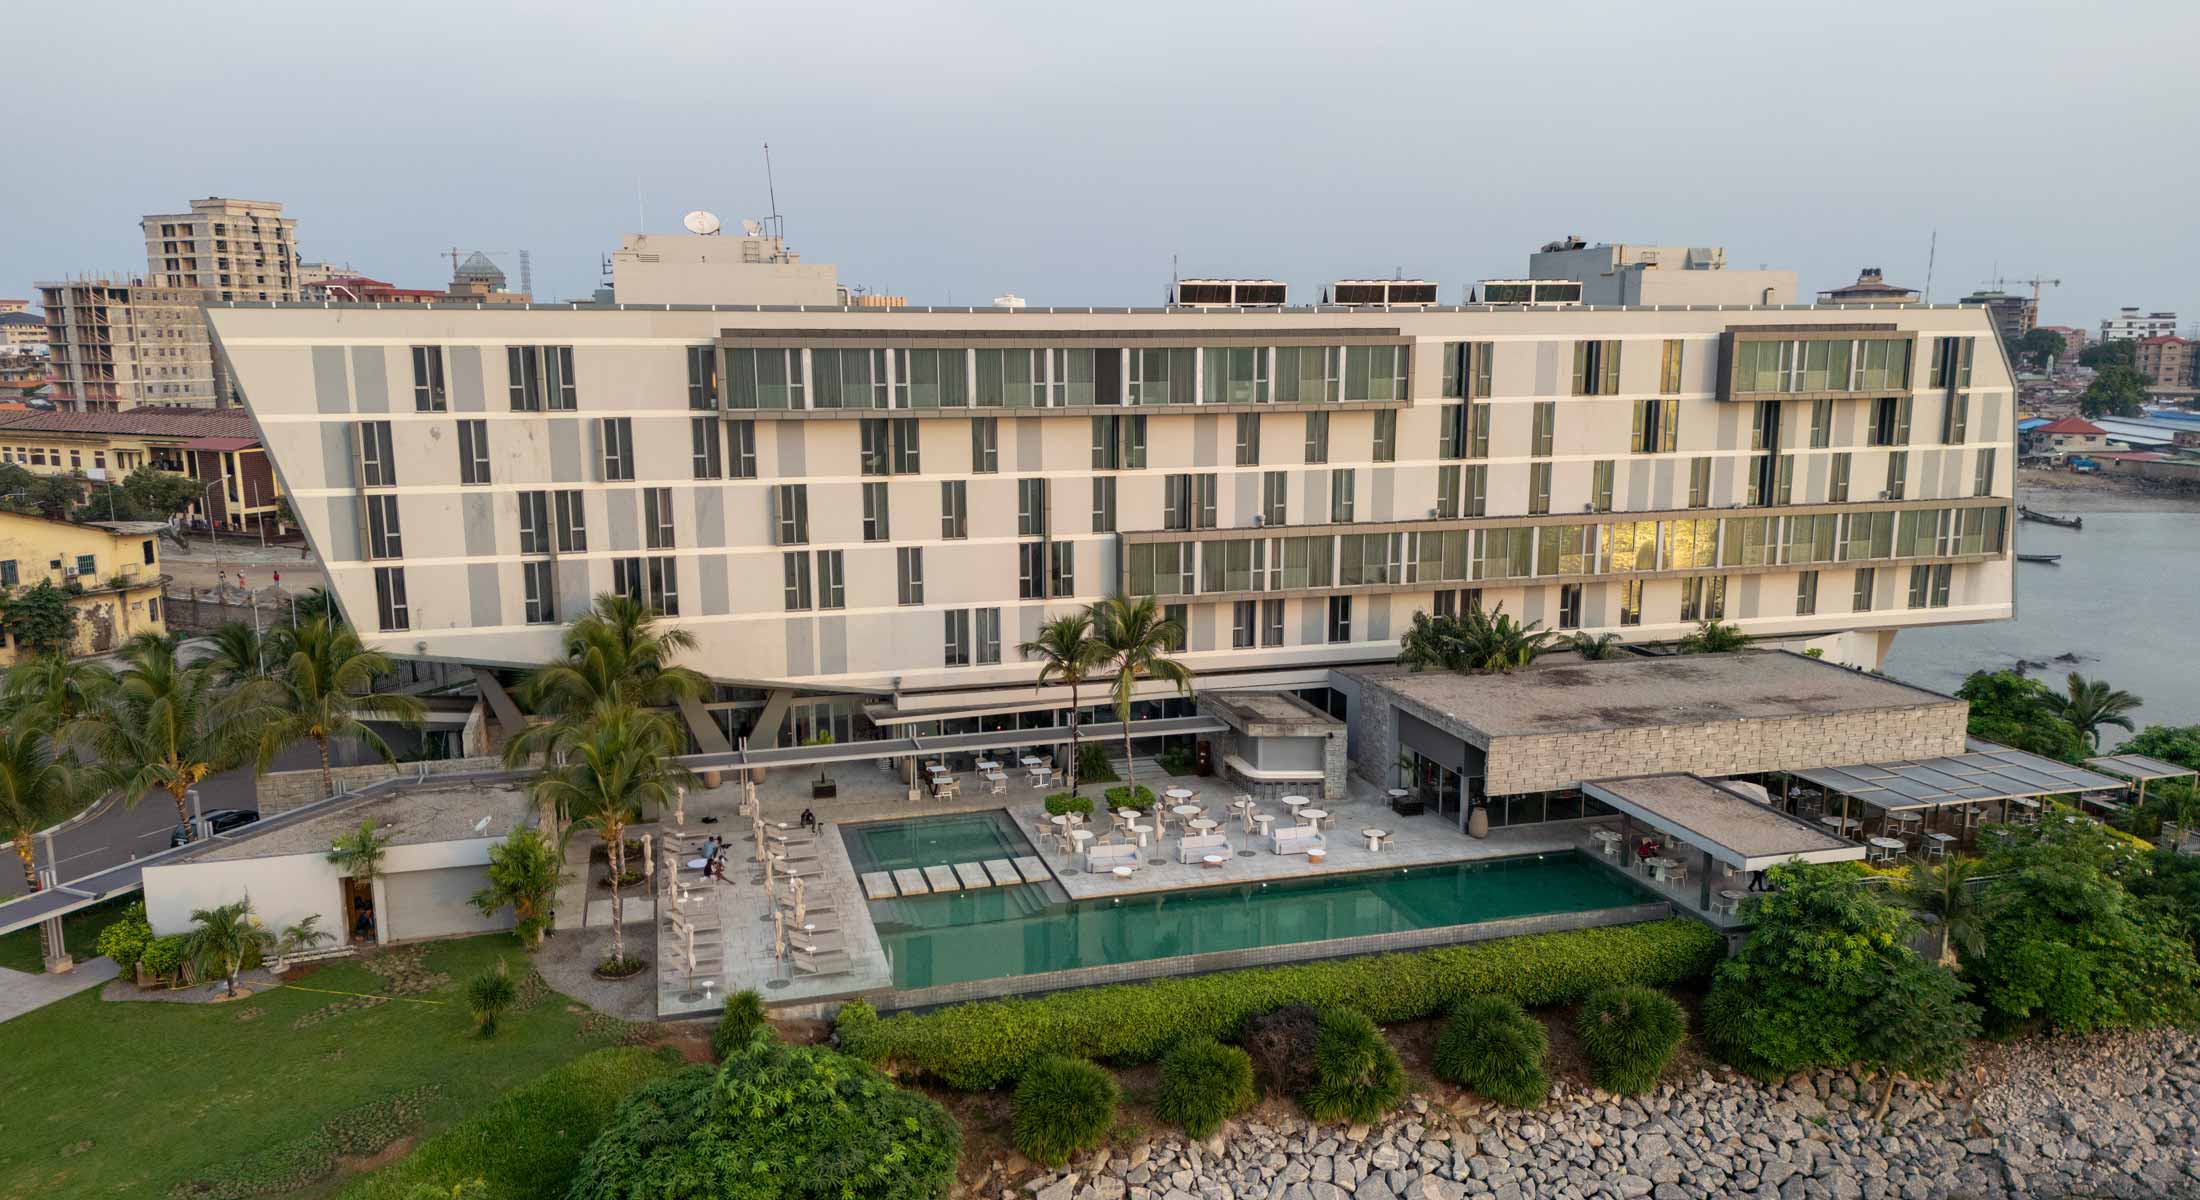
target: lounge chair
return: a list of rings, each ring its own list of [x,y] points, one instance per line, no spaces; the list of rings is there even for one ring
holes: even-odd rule
[[[1272,837],[1274,853],[1281,855],[1303,854],[1312,849],[1326,850],[1326,842],[1319,830],[1310,825],[1279,825],[1274,828]]]
[[[852,969],[852,961],[844,950],[822,950],[815,953],[794,948],[790,954],[796,975],[825,976],[848,974]]]

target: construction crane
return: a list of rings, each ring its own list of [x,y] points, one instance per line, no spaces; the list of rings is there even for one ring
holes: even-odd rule
[[[2028,285],[2032,288],[2031,297],[2034,312],[2036,313],[2040,299],[2040,290],[2042,286],[2061,286],[2062,280],[2037,277],[2011,280],[1998,277],[1990,282],[1998,289],[2005,289],[2008,284]]]

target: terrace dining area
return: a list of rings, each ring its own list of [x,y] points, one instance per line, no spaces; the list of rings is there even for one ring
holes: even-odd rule
[[[2083,808],[2120,812],[2127,792],[2123,779],[1972,738],[1961,755],[1798,770],[1780,774],[1764,784],[1769,804],[1865,847],[1867,862],[1886,864],[1909,858],[1928,860],[1975,850],[1981,830],[1989,825],[2036,825],[2053,809],[2052,798],[2069,796]]]

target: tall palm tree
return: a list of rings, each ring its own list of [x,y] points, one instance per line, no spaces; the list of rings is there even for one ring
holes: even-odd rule
[[[2073,671],[2067,676],[2065,696],[2048,696],[2048,703],[2055,713],[2085,736],[2095,749],[2099,749],[2102,726],[2116,726],[2128,732],[2135,730],[2135,724],[2127,714],[2139,708],[2143,701],[2128,691],[2113,688],[2104,680],[2090,680]]]
[[[1695,630],[1681,639],[1678,650],[1683,653],[1726,653],[1740,650],[1751,644],[1752,638],[1735,625],[1713,619],[1701,622]]]
[[[89,746],[96,758],[101,785],[120,791],[126,805],[134,806],[151,790],[167,791],[182,822],[190,819],[186,793],[209,776],[243,762],[248,754],[254,734],[247,722],[238,719],[237,705],[223,693],[216,676],[202,664],[187,667],[178,660],[174,639],[144,633],[126,643],[120,655],[125,665],[98,705],[63,726],[58,734],[65,744]]]
[[[1069,721],[1068,790],[1074,792],[1078,784],[1080,686],[1102,662],[1107,650],[1093,637],[1094,620],[1090,610],[1059,616],[1042,624],[1036,638],[1021,644],[1020,651],[1027,658],[1038,658],[1042,663],[1036,682],[1042,686],[1052,679],[1058,679],[1069,686],[1072,699]]]
[[[251,902],[249,896],[231,904],[193,911],[191,917],[194,927],[185,945],[185,956],[202,980],[212,973],[225,978],[227,995],[235,995],[238,974],[256,953],[263,954],[274,944],[274,937],[251,911]]]
[[[507,744],[504,759],[513,766],[523,764],[538,752],[553,755],[581,738],[591,713],[614,706],[658,707],[709,694],[708,679],[693,670],[674,665],[674,658],[698,644],[692,632],[659,625],[655,611],[628,597],[605,592],[597,596],[593,608],[566,628],[561,657],[532,671],[520,688],[520,697],[534,713],[549,718],[549,723],[527,729]]]
[[[1974,957],[1983,952],[1985,927],[1991,914],[1991,903],[1982,887],[1980,860],[1948,857],[1935,862],[1917,862],[1910,865],[1909,874],[1895,885],[1894,893],[1899,902],[1912,911],[1934,919],[1938,941],[1938,960],[1946,966],[1956,962],[1955,950]]]
[[[395,757],[389,745],[368,723],[368,719],[394,720],[416,727],[426,715],[425,705],[414,696],[367,691],[374,680],[393,669],[388,655],[365,648],[351,627],[318,616],[273,641],[285,655],[278,671],[241,685],[238,693],[258,730],[258,768],[264,772],[283,749],[304,739],[316,742],[325,797],[335,795],[329,746],[336,739],[367,746],[387,762]]]
[[[392,832],[370,819],[362,821],[358,829],[335,837],[326,856],[327,861],[344,867],[346,875],[370,887],[381,874],[381,867],[392,840]]]
[[[229,622],[218,627],[210,634],[211,652],[203,662],[226,687],[233,687],[270,677],[285,654],[278,633],[265,634],[244,622]],[[278,626],[277,630],[287,632],[286,627]]]
[[[0,728],[0,837],[6,837],[21,860],[28,891],[35,892],[42,888],[36,871],[34,837],[37,832],[82,810],[98,794],[71,755],[56,752],[50,724],[37,710],[23,710]],[[41,946],[49,957],[52,953],[41,925]]]
[[[1151,596],[1131,601],[1118,596],[1105,599],[1090,607],[1095,639],[1100,647],[1098,665],[1113,677],[1112,695],[1118,717],[1123,727],[1127,788],[1136,788],[1130,724],[1133,695],[1141,676],[1172,682],[1180,693],[1190,694],[1193,675],[1190,669],[1168,655],[1171,648],[1181,642],[1185,632],[1176,622],[1166,619]]]
[[[22,659],[7,671],[3,687],[6,706],[10,711],[37,710],[56,728],[93,709],[112,689],[115,674],[102,663],[86,658],[72,658],[60,653],[46,653]]]
[[[643,805],[666,807],[673,803],[675,790],[692,785],[695,777],[673,760],[683,742],[679,731],[667,717],[631,705],[615,704],[597,710],[568,747],[564,762],[545,771],[532,786],[536,802],[568,824],[590,828],[604,840],[610,866],[613,942],[612,966],[624,967],[621,877],[625,866],[625,834],[630,824],[639,819]]]

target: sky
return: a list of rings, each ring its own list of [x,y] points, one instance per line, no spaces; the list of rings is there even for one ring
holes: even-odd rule
[[[491,250],[517,282],[517,250],[531,252],[538,299],[586,298],[623,233],[674,231],[691,208],[736,221],[770,212],[762,148],[768,140],[790,245],[850,283],[932,304],[982,304],[1007,291],[1039,304],[1158,304],[1172,274],[1280,277],[1307,300],[1329,279],[1403,274],[1442,281],[1447,302],[1476,279],[1523,275],[1528,253],[1552,238],[1727,246],[1730,266],[1795,268],[1805,294],[1852,280],[1865,265],[1947,301],[1993,280],[2044,277],[2042,322],[2092,327],[2124,304],[2200,317],[2200,3],[2136,0],[2100,5],[1932,0],[1812,5],[1716,0],[1381,3],[778,3],[233,0],[207,21],[164,3],[79,0],[11,12],[12,168],[0,183],[0,296],[30,296],[34,279],[145,267],[138,217],[212,194],[281,201],[297,220],[301,251],[407,287],[443,286],[451,247]]]

